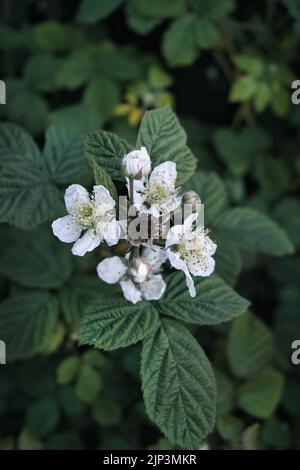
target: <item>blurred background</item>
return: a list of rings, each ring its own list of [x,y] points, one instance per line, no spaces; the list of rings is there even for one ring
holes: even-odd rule
[[[250,313],[222,326],[192,329],[214,365],[219,390],[216,428],[205,444],[211,449],[300,449],[300,367],[291,363],[292,340],[300,338],[300,196],[300,154],[299,139],[300,107],[291,103],[292,81],[299,78],[300,0],[263,0],[259,2],[226,0],[90,0],[62,2],[57,0],[0,0],[0,79],[6,83],[6,105],[0,104],[0,120],[20,125],[42,147],[50,125],[62,126],[83,140],[88,132],[98,129],[109,129],[134,144],[141,118],[146,110],[170,104],[177,113],[188,135],[188,142],[198,160],[199,177],[195,184],[204,203],[225,198],[230,205],[252,207],[265,213],[284,228],[294,248],[294,254],[280,257],[252,252],[247,245],[238,251],[234,243],[224,242],[217,258],[218,273],[253,304]],[[149,421],[144,410],[139,377],[139,345],[115,352],[105,353],[78,346],[76,326],[86,306],[99,292],[99,281],[94,273],[99,254],[91,254],[81,259],[74,259],[67,248],[55,240],[49,229],[49,221],[29,228],[13,222],[0,224],[0,328],[10,340],[11,362],[0,368],[0,449],[170,449],[174,448]],[[80,182],[91,182],[91,172],[83,159],[80,163]],[[57,182],[60,191],[75,180],[70,177]],[[214,212],[206,215],[209,226],[213,226]],[[253,229],[253,238],[268,236]]]

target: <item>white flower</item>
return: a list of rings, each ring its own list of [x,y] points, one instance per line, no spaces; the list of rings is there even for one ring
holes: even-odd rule
[[[181,197],[179,194],[179,190],[175,187],[177,175],[176,164],[173,162],[167,161],[155,167],[147,181],[142,181],[134,187],[134,202],[137,208],[142,211],[145,211],[151,214],[155,217],[159,217],[160,213],[167,215],[172,211],[173,211],[181,205]]]
[[[125,274],[127,270],[127,266],[122,262],[121,258],[115,256],[110,258],[105,259],[98,264],[97,269],[98,276],[104,281],[109,284],[114,284],[120,281],[120,280]]]
[[[166,284],[161,275],[157,274],[158,275],[154,275],[147,280],[144,281],[141,286],[141,290],[143,297],[147,300],[158,300],[162,297],[164,293],[166,288]]]
[[[126,299],[134,304],[142,300],[142,294],[141,292],[131,279],[126,279],[128,280],[121,280],[120,283],[124,296]]]
[[[146,149],[147,148],[142,146],[140,150],[134,150],[130,152],[123,157],[122,164],[123,169],[124,173],[127,177],[131,177],[135,178],[140,179],[146,176],[150,173],[151,169],[151,161]]]
[[[160,274],[156,274],[162,264],[166,259],[166,254],[162,254],[165,250],[159,247],[152,248],[144,248],[141,257],[134,260],[131,265],[128,257],[123,259],[116,256],[105,259],[98,264],[97,269],[98,276],[104,281],[110,284],[118,283],[119,282],[125,298],[135,304],[143,299],[150,300],[157,300],[161,298],[165,291],[167,285]]]
[[[76,242],[71,250],[74,255],[82,256],[96,248],[102,241],[106,241],[109,246],[115,245],[119,241],[120,235],[120,228],[115,217],[115,202],[108,191],[104,186],[98,185],[93,188],[94,195],[91,197],[85,188],[77,184],[73,184],[66,189],[65,196],[65,204],[69,215],[59,218],[52,223],[53,233],[62,241],[68,243]],[[83,231],[86,231],[83,236],[79,238]]]
[[[195,276],[201,276],[205,277],[211,275],[214,270],[215,262],[212,256],[216,252],[217,245],[208,237],[207,233],[203,227],[197,227],[193,230],[193,224],[197,218],[198,214],[191,214],[185,221],[183,225],[176,225],[169,230],[166,241],[167,254],[170,262],[173,267],[185,273],[187,286],[192,297],[196,295],[194,284],[191,274]]]

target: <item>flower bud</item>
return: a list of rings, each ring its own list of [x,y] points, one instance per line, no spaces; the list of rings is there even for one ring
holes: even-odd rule
[[[182,204],[185,205],[190,205],[192,209],[193,212],[197,212],[200,208],[201,202],[201,200],[199,196],[196,192],[192,191],[190,191],[185,193],[184,193],[182,197]]]
[[[135,179],[140,179],[146,176],[150,173],[151,169],[151,161],[146,149],[147,148],[142,146],[140,150],[134,150],[130,152],[123,157],[122,164],[122,168],[125,176],[134,178]]]
[[[138,258],[136,258],[133,262],[133,266],[131,270],[132,275],[135,282],[137,283],[141,283],[145,281],[148,276],[151,272],[152,269],[150,264],[145,262]]]

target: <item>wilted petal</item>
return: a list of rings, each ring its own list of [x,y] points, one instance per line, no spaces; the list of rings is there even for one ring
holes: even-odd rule
[[[186,277],[186,284],[189,290],[190,295],[191,297],[195,297],[196,293],[194,285],[194,282],[190,274],[187,264],[180,258],[178,254],[170,250],[168,250],[168,256],[170,263],[175,269],[183,271]]]
[[[67,188],[65,194],[65,203],[67,210],[70,214],[75,214],[82,205],[90,202],[90,198],[87,190],[82,186],[78,184],[73,184]]]
[[[209,276],[213,273],[215,266],[215,261],[212,257],[208,256],[202,256],[198,259],[193,259],[189,260],[188,265],[188,267],[192,275],[205,277]]]
[[[61,218],[56,219],[52,224],[52,228],[54,235],[58,237],[62,241],[68,243],[74,242],[78,239],[80,235],[82,230],[80,226],[75,223],[73,218],[69,215]]]
[[[109,206],[111,206],[111,208],[115,207],[115,201],[112,197],[108,189],[101,185],[95,185],[93,188],[95,199],[96,204],[105,204]]]
[[[138,288],[135,285],[132,280],[121,280],[120,283],[124,296],[126,299],[134,304],[142,300],[142,295]]]
[[[97,267],[97,271],[99,278],[109,284],[114,284],[120,281],[125,274],[127,270],[126,266],[123,262],[121,258],[116,256],[109,258],[105,259],[99,263]]]
[[[89,229],[81,238],[77,240],[72,249],[72,253],[75,255],[79,256],[83,256],[88,252],[89,252],[93,251],[96,247],[100,245],[101,241],[101,239],[99,235],[97,235],[93,229]]]
[[[143,283],[141,287],[143,296],[146,300],[158,300],[162,297],[164,293],[166,288],[166,284],[161,275],[155,275]]]

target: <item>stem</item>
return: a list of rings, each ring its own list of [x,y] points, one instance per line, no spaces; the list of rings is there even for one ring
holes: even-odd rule
[[[129,191],[130,205],[132,206],[134,203],[134,178],[131,176],[129,179]]]

